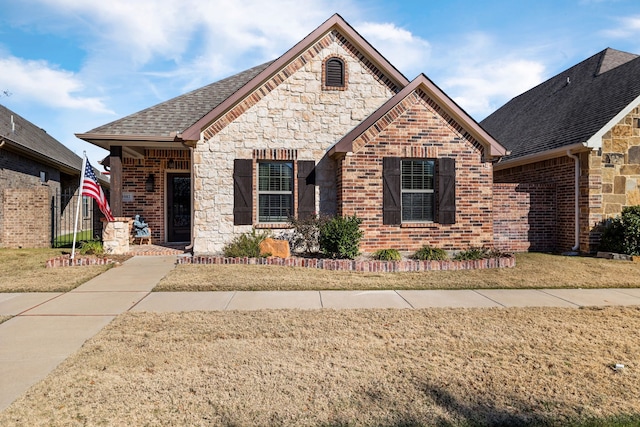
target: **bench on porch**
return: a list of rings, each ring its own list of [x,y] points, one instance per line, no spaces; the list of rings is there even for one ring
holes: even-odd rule
[[[144,241],[147,244],[152,244],[151,230],[149,227],[149,232],[151,233],[147,236],[132,236],[131,239],[131,243],[136,244],[136,242],[140,245],[142,245]]]

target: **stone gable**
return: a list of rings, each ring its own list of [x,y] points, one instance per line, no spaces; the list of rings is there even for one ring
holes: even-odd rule
[[[335,161],[326,157],[327,150],[347,133],[394,95],[396,88],[341,35],[333,31],[316,43],[226,114],[203,131],[203,137],[194,150],[193,184],[194,188],[194,253],[216,253],[237,234],[250,230],[251,226],[233,226],[233,159],[247,159],[262,160],[261,150],[295,150],[295,158],[301,160],[314,160],[316,164],[317,211],[329,214],[336,213]],[[344,59],[348,81],[343,90],[322,90],[323,60],[336,56]]]

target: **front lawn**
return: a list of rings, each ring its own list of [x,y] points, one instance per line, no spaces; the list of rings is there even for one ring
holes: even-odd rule
[[[477,426],[628,426],[640,424],[640,308],[609,307],[600,309],[549,308],[388,310],[288,310],[249,312],[123,313],[48,376],[0,414],[0,425],[128,425],[135,426],[248,425]]]
[[[110,265],[55,268],[45,268],[45,262],[49,259],[62,255],[64,251],[68,252],[70,250],[52,249],[46,248],[44,249],[0,249],[0,292],[64,292],[72,290],[81,284],[109,269]]]
[[[572,257],[535,253],[516,254],[516,268],[477,270],[415,272],[405,273],[368,273],[333,271],[273,266],[239,265],[179,265],[161,281],[154,291],[219,291],[242,290],[339,290],[378,289],[470,289],[503,288],[585,288],[640,287],[640,263],[609,260],[587,257]]]

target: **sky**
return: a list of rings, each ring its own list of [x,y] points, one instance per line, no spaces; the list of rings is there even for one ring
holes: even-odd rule
[[[608,47],[640,54],[640,2],[636,0],[339,0],[0,0],[0,103],[40,127],[79,155],[85,151],[94,165],[109,153],[74,136],[278,57],[337,12],[410,80],[422,72],[479,122],[510,99]]]

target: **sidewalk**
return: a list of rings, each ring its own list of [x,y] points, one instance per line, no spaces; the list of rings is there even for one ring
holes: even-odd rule
[[[461,308],[480,307],[569,307],[619,305],[640,305],[640,289],[609,289],[475,290],[323,291],[223,292],[149,292],[175,265],[175,256],[147,257],[133,257],[119,267],[111,269],[68,293],[48,293],[0,294],[0,315],[16,316],[0,325],[0,411],[4,409],[33,385],[47,376],[55,367],[81,347],[83,343],[97,333],[119,314],[128,311],[169,312],[203,310],[211,311],[277,309],[333,309],[388,308],[411,309],[443,307]]]

